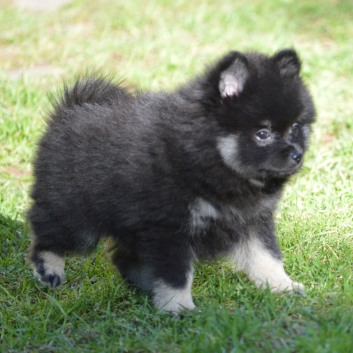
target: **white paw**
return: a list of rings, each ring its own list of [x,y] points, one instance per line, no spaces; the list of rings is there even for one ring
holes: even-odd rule
[[[256,286],[259,288],[263,289],[267,287],[267,286],[272,290],[270,291],[274,293],[291,292],[304,293],[305,289],[304,285],[300,283],[292,281],[289,277],[285,278],[281,279],[283,280],[273,280],[270,282],[267,280],[266,282],[260,281],[255,281]]]
[[[35,277],[39,279],[42,283],[53,288],[57,287],[64,282],[65,276],[64,271],[65,261],[64,257],[59,256],[51,252],[43,251],[40,255],[41,261],[35,264],[34,265],[34,269]]]
[[[292,287],[294,292],[300,293],[304,293],[305,291],[305,287],[302,283],[296,282],[292,282]]]
[[[154,303],[157,308],[163,311],[175,313],[176,314],[181,312],[184,310],[194,310],[195,306],[195,305],[190,297],[188,300],[181,301],[177,299],[175,297],[165,301],[166,300],[161,300],[157,302],[154,299]]]
[[[162,282],[159,282],[153,291],[153,302],[156,307],[161,310],[169,312],[178,313],[184,310],[193,310],[195,307],[192,298],[190,285],[183,289],[177,289],[170,286]]]

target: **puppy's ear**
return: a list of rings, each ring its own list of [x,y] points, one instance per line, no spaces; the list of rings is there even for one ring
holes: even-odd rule
[[[300,60],[296,52],[292,49],[285,49],[276,53],[272,58],[273,62],[276,64],[279,69],[281,76],[286,77],[296,77],[298,76],[300,72],[301,64]]]
[[[247,78],[249,74],[248,66],[248,62],[245,56],[238,52],[232,52],[225,58],[232,59],[228,61],[228,66],[226,67],[220,72],[218,88],[222,98],[237,96],[242,92]]]

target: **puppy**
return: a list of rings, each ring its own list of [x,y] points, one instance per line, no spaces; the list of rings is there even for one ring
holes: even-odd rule
[[[275,233],[273,215],[285,183],[302,165],[315,113],[311,96],[299,76],[301,64],[295,50],[285,49],[270,56],[254,53],[230,52],[200,75],[172,93],[132,93],[100,75],[83,77],[70,87],[65,85],[62,95],[55,101],[47,122],[47,129],[40,141],[34,165],[34,183],[31,195],[33,202],[28,214],[32,232],[32,243],[29,258],[39,279],[50,287],[56,287],[64,281],[64,266],[66,253],[83,254],[92,251],[103,236],[114,240],[113,261],[123,278],[151,293],[154,305],[162,310],[175,312],[196,307],[191,296],[194,260],[226,256],[260,288],[268,286],[275,292],[303,290],[303,285],[293,281],[285,272]]]

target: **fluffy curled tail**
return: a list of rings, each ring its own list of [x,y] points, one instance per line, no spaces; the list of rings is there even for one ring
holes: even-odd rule
[[[112,82],[112,78],[97,74],[86,74],[88,75],[83,75],[77,79],[72,85],[65,83],[60,95],[52,96],[51,99],[53,109],[50,115],[51,119],[55,121],[60,117],[63,117],[65,110],[69,109],[86,104],[92,104],[101,106],[114,105],[114,102],[128,99],[131,97],[126,88],[122,87],[120,83],[116,84]]]

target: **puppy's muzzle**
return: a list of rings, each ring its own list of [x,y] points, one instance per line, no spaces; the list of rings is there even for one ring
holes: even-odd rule
[[[293,151],[290,155],[291,159],[295,161],[298,165],[301,162],[302,158],[303,155],[301,155],[303,154],[297,151]]]

